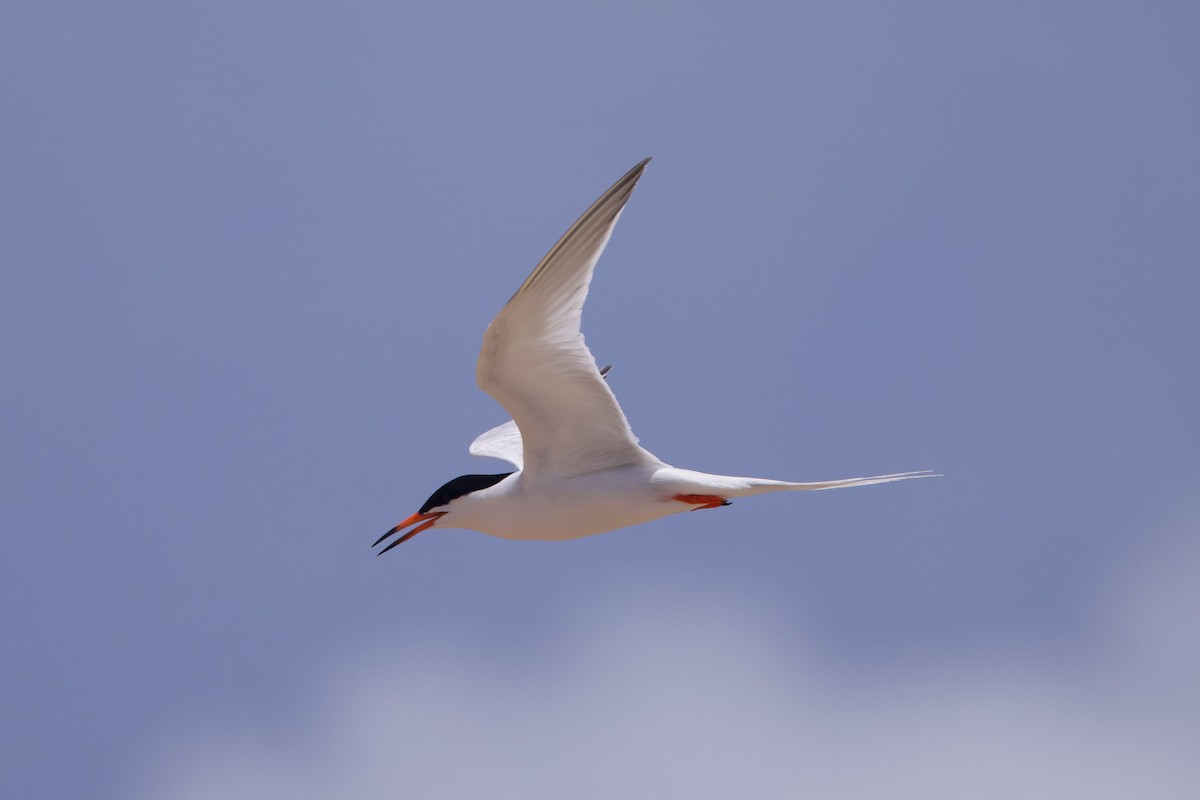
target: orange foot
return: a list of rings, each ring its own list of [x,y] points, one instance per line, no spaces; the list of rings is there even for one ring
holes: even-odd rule
[[[698,506],[694,510],[713,508],[722,506],[731,505],[731,501],[717,496],[709,495],[687,494],[676,494],[673,499],[686,503]]]

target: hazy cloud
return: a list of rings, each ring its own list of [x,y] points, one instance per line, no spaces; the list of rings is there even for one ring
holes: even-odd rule
[[[1193,745],[1200,728],[1194,712],[1200,692],[1196,687],[1199,549],[1194,536],[1184,536],[1155,562],[1136,564],[1112,586],[1087,657],[1025,652],[956,658],[947,653],[923,663],[846,672],[748,603],[685,593],[624,600],[603,616],[582,621],[572,636],[519,658],[488,656],[466,640],[423,641],[420,647],[353,656],[318,682],[296,725],[273,727],[227,723],[179,747],[151,777],[143,796],[156,800],[434,797],[796,797],[1193,797],[1200,781]]]

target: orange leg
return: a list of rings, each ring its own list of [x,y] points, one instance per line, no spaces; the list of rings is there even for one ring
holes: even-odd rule
[[[713,508],[722,506],[731,505],[731,501],[717,496],[709,495],[687,494],[677,494],[673,498],[678,501],[698,506],[694,510]]]

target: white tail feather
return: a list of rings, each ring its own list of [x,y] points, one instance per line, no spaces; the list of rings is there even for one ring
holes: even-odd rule
[[[941,476],[929,470],[874,476],[852,478],[818,482],[792,482],[755,478],[737,478],[726,476],[704,475],[708,482],[708,491],[723,497],[733,498],[750,496],[778,491],[797,490],[819,490],[854,487],[919,478]]]
[[[878,476],[853,478],[822,482],[802,483],[789,483],[787,488],[798,490],[819,490],[870,485],[916,478],[935,477],[942,476],[930,470],[917,471],[891,474]]]

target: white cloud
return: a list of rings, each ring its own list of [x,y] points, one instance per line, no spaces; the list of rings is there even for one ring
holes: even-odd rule
[[[675,596],[631,599],[577,626],[574,638],[520,661],[487,658],[465,641],[428,642],[413,651],[376,653],[328,676],[298,726],[287,729],[220,730],[181,747],[150,778],[143,796],[151,800],[482,797],[495,798],[831,797],[998,798],[1194,798],[1200,791],[1197,625],[1200,614],[1200,547],[1195,536],[1184,536],[1178,551],[1132,571],[1108,609],[1091,664],[1025,652],[1004,658],[934,659],[927,665],[849,675],[764,621],[770,617],[731,598]]]

